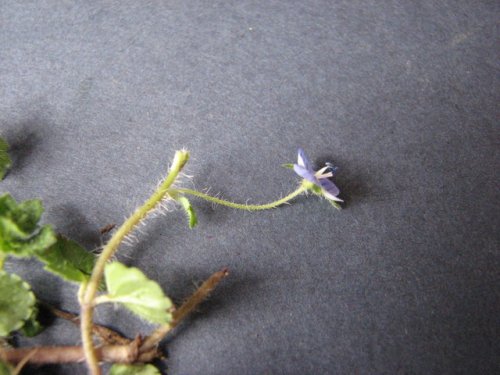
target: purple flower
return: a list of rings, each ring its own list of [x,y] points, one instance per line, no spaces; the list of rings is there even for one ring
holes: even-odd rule
[[[317,171],[313,170],[311,163],[305,154],[303,150],[299,148],[298,153],[298,163],[293,165],[293,169],[299,176],[312,183],[321,189],[321,193],[328,199],[333,201],[344,202],[338,196],[340,192],[338,188],[329,178],[334,176],[334,173],[337,168],[332,166],[330,163],[326,163],[326,166]]]

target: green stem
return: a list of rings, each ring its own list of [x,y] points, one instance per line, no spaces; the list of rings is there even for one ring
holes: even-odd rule
[[[240,204],[214,197],[196,190],[181,188],[174,191],[175,193],[179,193],[191,195],[201,198],[214,203],[226,206],[237,209],[252,211],[265,210],[275,208],[291,200],[302,193],[307,190],[305,186],[300,184],[299,188],[294,191],[286,196],[278,200],[274,201],[270,203],[260,205],[250,204]]]
[[[92,375],[100,375],[101,373],[92,340],[92,321],[95,297],[103,275],[106,263],[114,254],[125,237],[135,228],[137,224],[147,216],[165,196],[189,158],[188,152],[183,150],[176,152],[172,166],[169,173],[166,178],[149,199],[130,216],[114,234],[105,246],[96,263],[89,281],[86,286],[81,298],[81,330],[82,340],[85,356],[89,370]]]

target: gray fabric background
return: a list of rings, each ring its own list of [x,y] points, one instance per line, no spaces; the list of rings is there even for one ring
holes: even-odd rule
[[[135,244],[124,246],[117,258],[142,269],[178,303],[195,290],[195,285],[223,266],[229,266],[231,275],[202,307],[164,343],[169,357],[163,364],[169,374],[491,374],[499,372],[499,271],[498,234],[499,96],[498,1],[410,1],[67,1],[1,1],[0,6],[0,132],[12,146],[14,165],[0,189],[11,192],[18,201],[39,196],[46,206],[44,221],[93,250],[101,244],[98,229],[109,223],[121,223],[149,194],[163,176],[176,149],[187,147],[193,156],[186,171],[194,177],[184,185],[207,189],[240,202],[269,202],[294,189],[299,180],[292,171],[281,168],[280,164],[295,161],[297,147],[302,146],[318,165],[329,159],[341,167],[336,181],[346,202],[340,213],[316,197],[301,197],[292,205],[261,213],[236,211],[193,200],[199,215],[199,227],[190,231],[179,210],[150,220]],[[68,286],[43,271],[36,261],[16,260],[6,266],[31,282],[39,298],[76,313],[76,286]],[[120,309],[99,307],[96,319],[131,336],[152,329]],[[33,341],[19,339],[20,346],[31,343],[71,345],[81,342],[77,330],[68,323],[59,321]],[[26,374],[86,373],[83,365],[29,369]]]

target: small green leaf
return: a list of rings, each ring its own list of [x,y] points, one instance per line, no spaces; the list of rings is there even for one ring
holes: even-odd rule
[[[24,325],[20,330],[24,336],[29,337],[33,337],[37,335],[41,332],[43,331],[44,327],[38,320],[38,313],[39,311],[37,305],[35,305],[32,312],[31,316],[26,320]]]
[[[281,166],[288,169],[292,169],[294,168],[294,164],[292,163],[285,163],[287,164],[282,164]]]
[[[188,218],[189,222],[189,226],[192,230],[197,224],[197,217],[195,212],[189,200],[185,197],[179,197],[177,202],[180,202]]]
[[[52,228],[48,225],[41,227],[37,226],[43,211],[43,206],[39,200],[31,200],[25,201],[19,204],[14,200],[10,194],[5,194],[0,197],[0,251],[19,257],[33,256],[35,252],[44,250],[56,242],[56,238]]]
[[[81,246],[76,242],[59,235],[57,235],[57,242],[48,248],[41,251],[36,252],[37,258],[45,264],[45,269],[59,276],[68,281],[80,283],[89,279],[91,273],[95,263],[95,259],[94,255]]]
[[[24,281],[18,276],[14,274],[10,274],[4,271],[0,271],[0,337],[9,335],[10,332],[21,328],[24,324],[25,320],[29,319],[33,313],[36,300],[34,295],[31,290],[29,284]]]
[[[163,324],[168,323],[173,320],[171,311],[173,307],[171,300],[165,296],[160,286],[155,282],[147,278],[138,268],[128,267],[118,262],[107,263],[105,270],[105,277],[108,293],[103,300],[107,302],[117,302],[122,304],[132,312],[150,322]]]
[[[110,369],[108,375],[162,375],[159,371],[155,366],[148,364],[137,364],[133,365],[119,364],[114,364]]]
[[[9,156],[8,152],[9,146],[5,140],[1,138],[0,139],[0,181],[4,177],[6,172],[11,166],[12,162],[10,157]]]

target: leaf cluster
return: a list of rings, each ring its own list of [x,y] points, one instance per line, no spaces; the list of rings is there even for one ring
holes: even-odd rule
[[[69,282],[81,284],[78,296],[81,307],[81,326],[83,346],[87,362],[91,368],[92,359],[86,348],[87,341],[92,349],[92,310],[100,303],[118,303],[137,316],[149,322],[161,325],[149,338],[154,337],[148,348],[154,348],[169,329],[174,328],[179,321],[179,311],[186,315],[187,311],[183,304],[177,313],[170,298],[165,295],[160,285],[146,276],[142,271],[134,267],[128,267],[116,261],[110,262],[114,253],[123,239],[118,233],[129,233],[152,207],[164,198],[175,200],[186,214],[190,228],[197,226],[197,217],[194,209],[181,190],[169,189],[189,157],[189,153],[185,149],[177,152],[168,176],[159,188],[138,212],[130,217],[115,234],[103,249],[99,258],[74,241],[54,232],[51,225],[40,223],[44,209],[40,200],[36,199],[27,200],[19,203],[9,194],[0,195],[0,341],[17,331],[27,336],[37,335],[43,329],[37,319],[38,311],[36,298],[29,284],[19,276],[3,270],[5,262],[10,257],[25,258],[32,257],[41,262],[46,270]],[[154,366],[147,364],[115,364],[111,367],[109,375],[157,375],[161,373]],[[0,137],[0,180],[4,177],[12,163],[8,153],[8,144]],[[213,289],[214,283],[204,283],[201,288],[206,288],[187,305],[193,308]],[[0,375],[18,373],[18,369],[13,370],[9,364],[0,361]],[[88,330],[84,327],[90,321]],[[92,373],[101,373],[98,369]],[[226,272],[215,274],[226,275]],[[104,283],[100,282],[104,275]],[[174,311],[177,316],[174,321]]]
[[[35,257],[45,265],[44,269],[68,281],[79,283],[88,281],[95,264],[95,256],[76,242],[54,233],[50,225],[40,226],[39,222],[43,209],[40,200],[31,200],[18,203],[8,193],[0,197],[0,253],[2,257],[12,256],[19,257]],[[129,268],[118,262],[113,262],[106,265],[105,276],[108,293],[99,297],[99,301],[119,303],[140,317],[150,322],[164,324],[171,321],[173,305],[170,299],[166,297],[158,284],[147,278],[138,268]],[[5,321],[0,327],[0,336],[5,336],[25,325],[27,334],[31,334],[36,331],[36,320],[29,319],[32,315],[36,316],[35,299],[28,284],[22,281],[19,276],[8,274],[4,270],[0,275],[0,322],[5,317]],[[12,309],[18,310],[18,314],[12,314]]]
[[[20,257],[35,257],[45,265],[45,269],[69,281],[76,282],[82,282],[87,280],[95,263],[95,257],[81,246],[75,242],[55,233],[50,225],[40,225],[40,221],[43,210],[43,206],[39,200],[34,199],[19,203],[9,194],[5,194],[0,197],[0,258],[2,266],[4,262],[9,256]],[[0,274],[0,336],[7,336],[10,332],[21,329],[26,336],[32,336],[40,331],[41,327],[36,318],[38,311],[36,305],[36,300],[28,284],[15,274],[10,274],[2,270]]]

